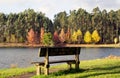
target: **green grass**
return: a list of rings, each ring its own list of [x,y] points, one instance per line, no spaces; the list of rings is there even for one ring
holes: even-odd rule
[[[64,69],[66,70],[62,70],[57,72],[51,73],[51,74],[47,76],[43,75],[38,76],[34,76],[31,78],[120,78],[120,59],[96,59],[98,60],[82,61],[81,60],[80,66],[80,70],[74,70],[76,69],[69,70],[67,69],[67,65],[65,64],[55,66],[51,66],[50,70],[51,69]],[[5,78],[17,75],[19,75],[23,74],[27,72],[31,72],[35,71],[35,68],[34,67],[31,67],[27,68],[18,68],[4,69],[0,70],[0,78]]]
[[[75,69],[69,70],[65,70],[56,72],[51,74],[47,76],[43,75],[39,76],[34,76],[31,78],[120,78],[120,58],[119,60],[117,59],[99,59],[95,60],[87,61],[82,61],[80,65],[80,68],[82,69],[78,70],[73,70]],[[66,68],[66,65],[59,65],[61,66],[52,67],[55,68]]]
[[[34,67],[30,67],[26,68],[16,68],[2,69],[0,71],[0,78],[6,78],[14,76],[23,74],[28,72],[32,72],[35,71]]]

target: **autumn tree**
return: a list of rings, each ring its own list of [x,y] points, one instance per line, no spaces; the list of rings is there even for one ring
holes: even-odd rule
[[[32,27],[28,33],[27,39],[29,43],[33,44],[35,41],[35,33],[33,29],[32,30]]]
[[[92,37],[90,32],[88,31],[87,31],[84,36],[84,41],[87,43],[91,43],[92,41]]]
[[[63,28],[62,28],[60,33],[59,36],[60,42],[64,43],[65,41],[65,33]]]
[[[82,40],[82,33],[80,29],[76,30],[78,31],[74,31],[71,37],[73,43],[77,43],[75,42],[80,43]]]
[[[118,42],[118,38],[114,38],[114,43],[116,44]]]
[[[60,42],[59,37],[57,30],[56,30],[53,35],[53,40],[55,43],[56,44]]]
[[[71,37],[72,42],[75,43],[77,42],[77,33],[78,32],[74,31]]]
[[[71,42],[71,32],[69,26],[65,35],[66,39],[66,42],[69,43]]]
[[[92,41],[95,43],[99,42],[100,40],[101,39],[97,30],[94,30],[92,34]]]

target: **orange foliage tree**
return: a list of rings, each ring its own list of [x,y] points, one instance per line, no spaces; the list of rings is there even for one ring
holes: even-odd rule
[[[69,26],[65,35],[66,39],[66,42],[69,43],[71,42],[71,32]]]
[[[28,43],[32,43],[31,44],[35,43],[35,33],[33,29],[31,28],[29,32],[28,31],[28,36],[27,37]]]
[[[59,36],[60,42],[64,43],[65,41],[65,33],[63,28],[62,28],[60,33]]]

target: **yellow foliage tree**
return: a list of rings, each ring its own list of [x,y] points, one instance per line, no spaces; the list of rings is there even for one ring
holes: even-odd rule
[[[78,32],[74,31],[71,37],[72,42],[75,42],[73,43],[77,42],[77,33]]]
[[[100,41],[100,39],[101,39],[99,34],[97,30],[94,30],[92,34],[92,39],[94,43],[96,43]]]
[[[118,38],[116,38],[118,37],[114,38],[114,43],[116,44],[118,42]]]
[[[84,36],[84,41],[87,43],[91,43],[92,41],[92,37],[90,32],[88,31],[87,31]]]

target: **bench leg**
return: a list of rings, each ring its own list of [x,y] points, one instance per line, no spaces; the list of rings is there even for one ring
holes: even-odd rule
[[[68,64],[68,67],[71,71],[72,67],[72,64],[70,63],[66,63]]]
[[[47,68],[46,67],[44,72],[46,76],[47,75],[49,74],[49,69]]]
[[[48,53],[48,49],[47,47],[46,53],[45,60],[44,73],[46,75],[50,74],[49,73],[49,57]]]
[[[36,67],[37,68],[36,71],[36,75],[40,75],[41,73],[41,68],[38,64]]]
[[[75,67],[75,69],[79,69],[79,64],[80,63],[76,62]]]
[[[76,63],[75,64],[75,68],[78,69],[79,69],[79,56],[78,52],[79,50],[77,48],[77,54],[75,56]]]
[[[44,68],[44,74],[47,75],[49,74],[49,65],[46,65]]]

